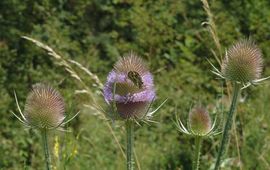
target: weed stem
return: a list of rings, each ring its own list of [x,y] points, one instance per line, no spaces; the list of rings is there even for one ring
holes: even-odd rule
[[[127,148],[126,152],[127,162],[127,170],[132,170],[134,169],[133,165],[134,165],[133,157],[133,153],[134,137],[134,124],[133,120],[127,120],[126,123],[127,139]]]
[[[223,133],[220,147],[218,153],[217,160],[216,158],[215,170],[218,170],[221,162],[222,157],[225,151],[226,146],[227,147],[229,136],[229,132],[231,128],[233,120],[233,114],[235,111],[237,103],[238,96],[240,92],[241,86],[241,85],[235,82],[234,81],[233,88],[233,96],[229,112],[228,113],[227,119]]]
[[[200,136],[196,136],[195,141],[195,151],[193,163],[193,170],[199,170],[200,160],[200,153],[202,141],[202,137]]]
[[[42,131],[43,145],[44,149],[46,164],[46,170],[51,170],[50,163],[50,157],[48,145],[47,133],[47,129],[46,128],[43,130]]]

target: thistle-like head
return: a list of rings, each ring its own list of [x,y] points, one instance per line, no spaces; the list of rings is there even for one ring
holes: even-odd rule
[[[76,114],[71,118],[67,120],[65,116],[64,101],[60,93],[56,90],[50,86],[38,83],[34,85],[31,91],[28,95],[26,101],[24,111],[22,112],[17,99],[16,93],[14,93],[17,106],[20,116],[12,112],[15,117],[22,123],[27,127],[31,128],[46,129],[55,129],[69,122],[77,116],[79,112]]]
[[[201,137],[215,135],[219,134],[219,132],[217,132],[216,121],[216,117],[214,122],[212,125],[211,117],[210,119],[209,113],[206,108],[205,108],[201,106],[196,106],[189,112],[189,116],[187,122],[187,127],[185,127],[181,120],[177,117],[176,116],[177,121],[176,124],[178,128],[178,130],[186,134],[196,136],[203,136]]]
[[[235,82],[239,82],[244,84],[259,79],[261,76],[263,63],[261,51],[253,41],[248,39],[244,39],[246,40],[241,40],[239,41],[229,48],[226,54],[225,58],[222,63],[222,67],[221,72],[224,77],[229,80]]]
[[[64,101],[60,93],[51,87],[47,85],[41,84],[37,84],[33,86],[32,91],[28,94],[25,105],[24,114],[27,121],[29,125],[36,127],[43,128],[50,128],[58,126],[64,119],[64,111],[65,113],[64,105],[65,107]]]
[[[104,87],[104,97],[107,103],[115,107],[117,112],[121,118],[125,119],[134,118],[141,118],[146,115],[150,104],[155,98],[155,93],[153,79],[152,75],[149,71],[144,61],[139,57],[133,53],[129,53],[129,54],[119,59],[114,66],[114,69],[108,74],[107,81]]]
[[[204,107],[198,106],[197,106],[190,111],[189,116],[189,121],[190,129],[194,134],[199,136],[203,136],[209,133],[211,129],[211,123],[212,125],[211,119],[208,112]]]

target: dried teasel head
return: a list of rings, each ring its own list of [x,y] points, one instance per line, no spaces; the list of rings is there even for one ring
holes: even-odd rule
[[[65,111],[64,106],[65,106],[64,101],[60,93],[54,89],[50,86],[42,84],[37,84],[33,86],[32,91],[28,94],[25,105],[24,113],[27,123],[31,126],[37,127],[40,128],[51,128],[56,127],[62,123],[65,117],[64,114]]]
[[[29,128],[33,128],[49,130],[57,129],[58,130],[63,130],[60,126],[63,126],[75,118],[79,113],[78,112],[70,118],[67,116],[65,116],[64,101],[60,93],[49,85],[38,83],[33,86],[32,91],[28,94],[25,105],[24,112],[21,111],[17,97],[16,93],[14,92],[17,108],[19,112],[20,116],[19,116],[13,112],[11,113],[23,124]]]
[[[221,71],[220,71],[208,60],[211,65],[213,69],[212,72],[216,75],[222,78],[233,82],[234,83],[241,84],[244,86],[240,89],[244,89],[252,85],[256,85],[270,78],[270,76],[263,78],[261,78],[261,76],[263,68],[263,64],[262,53],[261,51],[255,43],[250,39],[244,39],[237,42],[229,48],[226,52],[225,58],[223,60],[221,66]]]
[[[221,71],[223,76],[227,79],[231,81],[244,83],[251,82],[260,78],[261,77],[263,62],[262,57],[262,53],[261,51],[253,41],[249,39],[245,39],[239,41],[229,48],[226,54],[225,58],[222,63],[222,69]]]

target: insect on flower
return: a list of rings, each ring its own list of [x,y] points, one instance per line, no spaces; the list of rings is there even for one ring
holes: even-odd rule
[[[103,91],[105,100],[109,105],[113,107],[112,111],[113,115],[113,119],[139,119],[141,120],[147,117],[151,117],[165,102],[164,102],[153,112],[149,112],[150,107],[156,96],[154,86],[153,77],[145,63],[142,58],[133,53],[129,53],[129,54],[119,59],[114,66],[114,68],[109,74]]]
[[[142,88],[143,84],[142,78],[138,72],[134,71],[129,71],[128,74],[128,78],[132,81],[134,85],[138,87],[140,90]]]

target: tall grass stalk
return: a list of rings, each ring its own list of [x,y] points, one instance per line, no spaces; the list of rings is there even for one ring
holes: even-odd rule
[[[235,109],[236,109],[238,96],[240,92],[241,88],[241,84],[234,82],[233,87],[233,97],[231,103],[230,109],[228,113],[226,122],[223,133],[220,147],[218,153],[217,160],[216,158],[215,170],[218,170],[221,162],[222,157],[225,151],[226,147],[228,143],[229,136],[229,132],[232,126]]]
[[[46,128],[42,130],[42,134],[43,146],[45,158],[46,164],[46,170],[51,170],[51,163],[49,150],[48,143],[47,133],[47,129]]]
[[[218,51],[219,58],[217,55],[213,50],[211,50],[213,53],[216,60],[219,64],[220,65],[221,65],[222,55],[222,50],[220,42],[217,31],[216,25],[213,18],[214,18],[209,6],[208,1],[206,0],[201,0],[202,4],[203,2],[203,7],[207,15],[208,19],[207,21],[202,23],[202,24],[206,24],[208,27],[209,33],[211,34],[211,38],[212,37]]]
[[[134,168],[133,150],[134,142],[134,121],[132,120],[128,120],[126,121],[126,125],[127,141],[126,155],[127,159],[127,170],[133,170]]]

